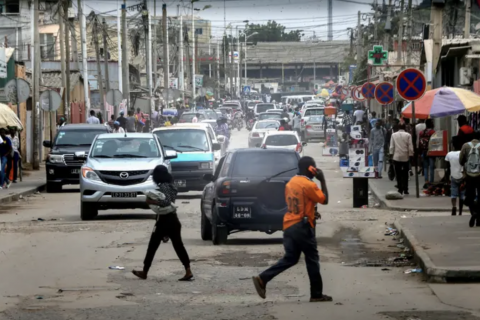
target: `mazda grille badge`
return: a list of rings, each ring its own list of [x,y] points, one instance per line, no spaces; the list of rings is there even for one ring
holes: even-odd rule
[[[129,177],[129,174],[126,172],[122,172],[119,174],[120,178],[121,178],[125,179]]]

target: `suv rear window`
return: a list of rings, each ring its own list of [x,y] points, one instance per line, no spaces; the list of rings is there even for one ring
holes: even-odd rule
[[[102,131],[97,130],[93,131],[89,130],[82,129],[84,130],[71,130],[59,131],[56,138],[55,142],[55,146],[72,146],[91,145],[94,139],[97,135],[106,133],[106,130],[100,130]]]
[[[268,136],[266,139],[266,143],[264,143],[268,146],[287,146],[296,145],[298,142],[296,136],[289,134],[287,135],[274,135]]]
[[[256,107],[256,112],[258,113],[265,112],[270,109],[275,109],[275,105],[273,104],[258,104]]]
[[[278,176],[285,177],[293,177],[297,170],[298,160],[294,152],[268,152],[266,149],[265,152],[241,152],[236,155],[232,172],[232,176],[237,177],[268,177],[290,169],[293,169]],[[277,160],[282,159],[282,162]]]
[[[320,115],[324,115],[324,110],[322,109],[306,109],[305,114],[305,116]]]

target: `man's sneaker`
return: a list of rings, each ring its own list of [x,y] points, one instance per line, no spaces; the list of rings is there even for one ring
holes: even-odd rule
[[[457,216],[456,215],[457,208],[456,207],[452,207],[452,211],[451,215],[453,216]]]
[[[472,214],[472,215],[469,221],[469,225],[470,227],[474,227],[474,226],[476,222],[477,216],[476,214]]]
[[[10,181],[8,181],[5,186],[7,190],[9,187],[10,187],[12,182]]]

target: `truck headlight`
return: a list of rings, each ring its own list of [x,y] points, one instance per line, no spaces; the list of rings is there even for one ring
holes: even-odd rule
[[[213,169],[213,162],[203,162],[199,164],[199,169]]]
[[[86,179],[92,180],[95,181],[101,181],[101,180],[98,175],[94,172],[94,170],[88,167],[82,167],[82,176]]]
[[[52,154],[48,155],[48,161],[51,163],[64,163],[64,159],[63,155],[50,155]]]

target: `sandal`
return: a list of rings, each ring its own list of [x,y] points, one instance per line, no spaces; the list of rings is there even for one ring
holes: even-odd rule
[[[180,281],[184,281],[186,282],[190,281],[194,281],[195,279],[193,275],[188,275],[190,276],[185,276],[177,280]]]
[[[310,302],[329,302],[333,301],[333,298],[327,295],[322,295],[321,297],[317,298],[312,298],[311,297]]]

